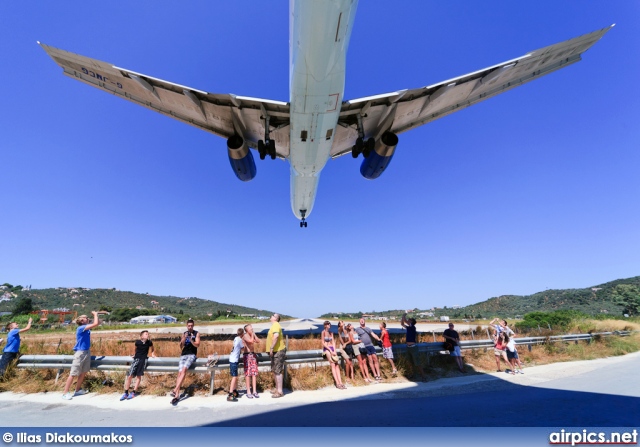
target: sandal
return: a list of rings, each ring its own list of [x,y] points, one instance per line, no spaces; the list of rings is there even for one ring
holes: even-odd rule
[[[277,392],[271,395],[272,398],[280,398],[284,396],[284,394],[282,393]]]
[[[178,397],[174,397],[171,401],[171,405],[176,406],[178,404],[179,400],[179,398]]]

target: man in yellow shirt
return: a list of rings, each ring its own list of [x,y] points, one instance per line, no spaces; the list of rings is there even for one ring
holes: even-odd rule
[[[272,398],[279,398],[284,396],[283,389],[283,377],[286,349],[282,329],[279,323],[280,319],[280,315],[276,313],[270,319],[272,325],[268,332],[266,343],[266,346],[269,350],[269,355],[271,359],[271,368],[274,375],[274,378],[276,389],[272,394]]]

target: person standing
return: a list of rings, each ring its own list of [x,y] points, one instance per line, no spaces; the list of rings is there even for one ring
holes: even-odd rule
[[[454,350],[450,350],[450,355],[455,358],[460,372],[465,373],[464,365],[461,353],[459,344],[460,340],[458,332],[454,330],[454,324],[449,322],[448,327],[443,333],[443,337],[452,345],[453,349]]]
[[[86,394],[86,390],[80,389],[86,374],[90,371],[91,358],[90,347],[91,342],[90,338],[91,330],[99,325],[98,312],[92,311],[93,321],[90,325],[87,315],[82,315],[75,320],[78,327],[76,331],[76,343],[73,349],[75,352],[71,368],[70,374],[65,385],[64,392],[62,398],[66,400],[70,400],[74,397]],[[73,396],[69,391],[74,378],[77,377],[75,392]]]
[[[393,375],[397,374],[397,370],[394,363],[394,358],[389,333],[386,328],[386,322],[381,322],[379,326],[381,331],[381,335],[380,338],[382,341],[383,357],[389,361],[392,367],[392,373]]]
[[[0,362],[0,379],[4,376],[7,367],[14,359],[18,357],[21,342],[20,337],[20,333],[27,331],[31,328],[32,318],[29,318],[27,325],[24,329],[19,329],[19,325],[15,322],[11,322],[6,325],[6,330],[8,331],[7,340]]]
[[[181,386],[186,376],[187,371],[196,359],[197,355],[197,349],[200,344],[200,333],[193,328],[195,324],[193,319],[187,319],[187,331],[183,332],[180,343],[182,349],[178,367],[178,375],[176,385],[172,392],[169,394],[173,397],[171,404],[176,406],[180,399],[180,392]]]
[[[246,398],[259,398],[259,395],[257,391],[257,377],[259,374],[257,358],[255,351],[255,344],[260,342],[260,340],[256,335],[250,323],[244,326],[245,333],[242,339],[244,344],[243,363],[246,385]],[[252,394],[250,384],[251,378],[253,385],[253,392]]]
[[[234,339],[233,343],[233,347],[229,357],[230,374],[231,378],[227,400],[231,402],[237,402],[238,393],[237,389],[238,369],[239,360],[241,351],[244,347],[242,339],[244,332],[244,328],[237,328],[237,335]]]
[[[365,319],[361,317],[359,321],[360,327],[355,329],[359,336],[361,341],[364,345],[366,351],[368,363],[376,381],[382,380],[381,379],[380,369],[376,351],[372,339],[373,337],[376,341],[380,341],[380,339],[370,328],[366,327]]]
[[[130,368],[128,371],[124,386],[124,392],[120,399],[120,401],[132,399],[138,395],[138,389],[143,375],[146,368],[149,355],[151,351],[151,357],[156,357],[152,341],[149,338],[149,333],[146,329],[140,332],[140,339],[135,341],[133,360]],[[137,379],[133,391],[129,392],[131,381],[134,376]]]
[[[426,381],[426,376],[422,367],[420,357],[419,348],[416,342],[417,333],[416,326],[416,320],[413,318],[407,319],[407,313],[404,313],[401,320],[402,327],[406,329],[406,344],[408,356],[415,368],[417,369],[421,376],[422,381]]]
[[[271,367],[274,377],[276,389],[271,398],[279,398],[284,396],[283,387],[283,378],[286,350],[282,329],[280,323],[280,315],[275,312],[270,319],[272,325],[268,332],[266,345],[269,349],[269,355],[271,359]]]

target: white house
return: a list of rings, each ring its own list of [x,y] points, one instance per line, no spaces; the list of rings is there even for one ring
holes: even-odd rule
[[[141,324],[162,323],[177,323],[177,318],[167,315],[156,315],[154,316],[139,316],[130,320],[130,324]]]

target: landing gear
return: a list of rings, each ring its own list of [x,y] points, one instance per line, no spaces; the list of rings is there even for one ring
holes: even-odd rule
[[[258,150],[261,160],[265,159],[268,154],[273,161],[276,157],[276,151],[275,140],[270,139],[269,134],[270,130],[269,123],[270,117],[265,113],[265,117],[264,115],[265,125],[265,140],[258,140]]]
[[[306,214],[306,210],[300,210],[300,211],[302,218],[300,224],[300,228],[307,227],[307,223],[305,219]]]
[[[276,157],[276,152],[275,141],[270,139],[266,139],[265,141],[261,140],[258,141],[258,150],[261,160],[265,159],[268,154],[273,161]]]
[[[364,158],[368,158],[370,154],[374,149],[375,145],[375,141],[374,138],[370,138],[365,141],[360,137],[356,139],[356,144],[352,148],[352,157],[357,159],[360,154],[363,154]]]

